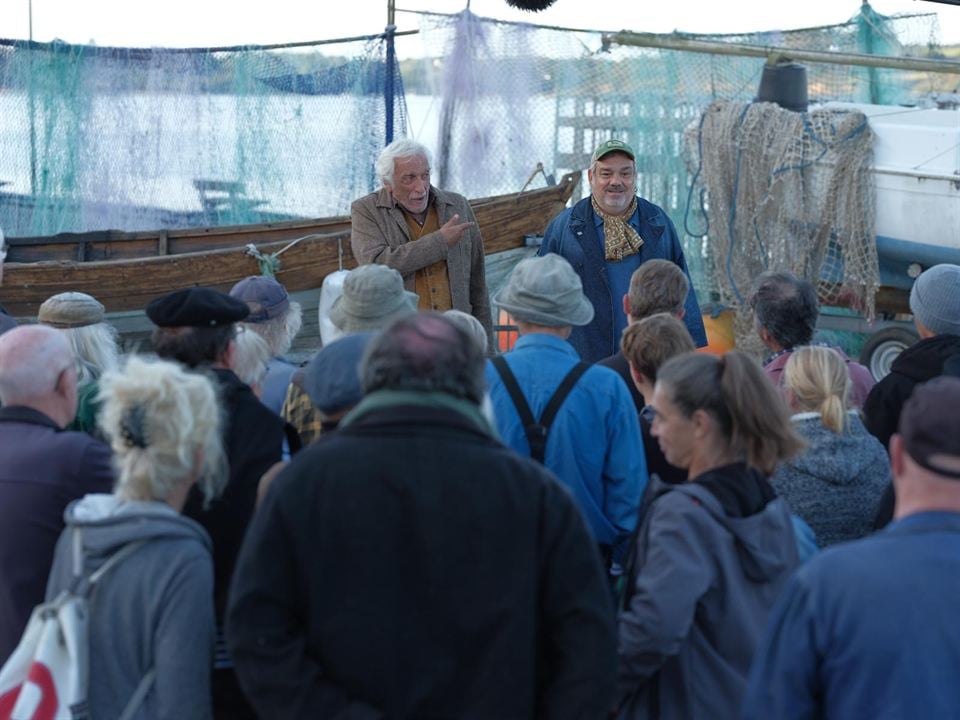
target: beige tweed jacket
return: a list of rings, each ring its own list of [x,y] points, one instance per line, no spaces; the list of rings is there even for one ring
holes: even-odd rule
[[[353,253],[359,264],[381,263],[396,269],[402,274],[407,291],[415,292],[415,272],[440,260],[446,260],[450,282],[453,308],[472,314],[481,322],[492,341],[492,323],[489,299],[485,278],[484,251],[480,230],[476,225],[466,230],[458,243],[449,247],[438,230],[412,241],[402,212],[387,189],[382,188],[355,201],[351,208],[352,233],[351,244]],[[440,225],[445,224],[455,214],[460,214],[459,222],[477,222],[465,198],[458,194],[443,191],[430,186],[431,201],[436,203]]]

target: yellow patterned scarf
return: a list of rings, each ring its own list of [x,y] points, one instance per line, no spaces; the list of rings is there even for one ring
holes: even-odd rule
[[[644,242],[635,229],[627,222],[637,209],[637,200],[635,196],[630,205],[623,215],[610,215],[601,210],[595,198],[591,198],[593,210],[604,221],[605,251],[605,260],[610,261],[619,261],[628,256],[638,253]]]

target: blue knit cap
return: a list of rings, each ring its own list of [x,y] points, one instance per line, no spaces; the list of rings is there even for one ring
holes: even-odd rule
[[[960,266],[951,264],[940,264],[929,268],[917,278],[911,291],[909,304],[915,319],[936,335],[945,334],[960,335]]]

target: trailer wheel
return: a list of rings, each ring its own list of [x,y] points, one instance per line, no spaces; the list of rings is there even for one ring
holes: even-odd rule
[[[859,361],[868,368],[875,379],[879,381],[888,374],[894,361],[899,354],[918,340],[919,336],[914,332],[905,328],[886,328],[875,333],[868,338],[862,350]]]

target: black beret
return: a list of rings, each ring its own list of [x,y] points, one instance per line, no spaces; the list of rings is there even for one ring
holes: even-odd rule
[[[250,309],[246,303],[221,292],[206,287],[195,287],[175,291],[150,301],[146,309],[147,317],[159,327],[218,327],[242,321],[248,316]]]

